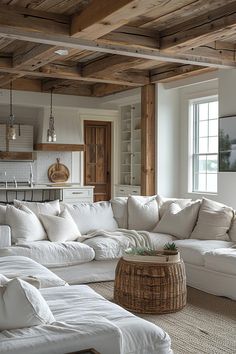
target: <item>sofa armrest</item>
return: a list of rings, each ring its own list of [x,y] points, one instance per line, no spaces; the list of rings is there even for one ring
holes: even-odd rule
[[[8,247],[11,246],[11,230],[9,226],[7,225],[0,225],[0,248]]]

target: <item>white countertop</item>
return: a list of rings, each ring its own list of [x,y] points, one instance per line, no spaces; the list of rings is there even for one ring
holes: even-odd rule
[[[11,185],[6,188],[5,186],[0,185],[0,191],[8,191],[13,190],[11,191],[18,190],[38,190],[57,189],[81,189],[90,189],[95,187],[93,186],[84,186],[79,184],[73,183],[67,183],[69,184],[64,183],[58,184],[49,183],[47,184],[37,184],[32,187],[26,186],[22,186],[18,185],[17,188]]]

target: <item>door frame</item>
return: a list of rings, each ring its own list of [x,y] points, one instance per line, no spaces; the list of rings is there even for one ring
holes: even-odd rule
[[[101,113],[97,114],[94,114],[94,110],[91,110],[91,114],[87,113],[81,114],[80,115],[82,138],[84,142],[84,120],[93,121],[91,120],[98,121],[104,121],[111,122],[111,179],[110,177],[111,183],[111,199],[115,194],[115,185],[119,183],[119,128],[120,124],[119,115],[119,110],[105,110]],[[84,154],[82,151],[81,156],[81,184],[84,185]]]

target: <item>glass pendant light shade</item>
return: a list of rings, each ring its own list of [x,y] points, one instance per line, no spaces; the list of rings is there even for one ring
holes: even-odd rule
[[[16,138],[16,130],[14,126],[15,118],[13,114],[13,110],[12,95],[12,81],[10,84],[10,114],[7,123],[7,139],[10,140],[15,140]]]
[[[49,123],[49,127],[47,131],[47,142],[56,142],[56,135],[54,122],[54,118],[52,114],[52,97],[53,89],[51,89],[51,103],[50,112]]]

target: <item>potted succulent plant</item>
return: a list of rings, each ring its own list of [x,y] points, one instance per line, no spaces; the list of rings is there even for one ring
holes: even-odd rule
[[[167,243],[164,245],[163,252],[166,255],[177,255],[178,253],[178,249],[175,243],[173,242],[171,243]]]

